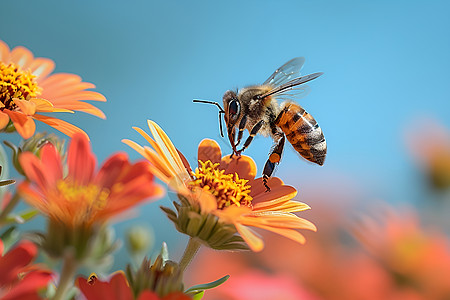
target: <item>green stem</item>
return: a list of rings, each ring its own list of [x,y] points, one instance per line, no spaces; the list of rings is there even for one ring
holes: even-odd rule
[[[187,245],[183,255],[180,261],[179,266],[182,272],[184,272],[187,267],[192,260],[194,256],[195,256],[201,245],[201,244],[197,239],[190,237],[189,241]]]
[[[6,219],[8,216],[13,210],[18,203],[20,199],[20,197],[18,193],[15,193],[11,200],[9,202],[4,209],[0,214],[0,225],[2,225],[6,223]]]
[[[74,285],[74,278],[77,268],[77,264],[74,258],[72,253],[66,253],[64,258],[63,265],[61,272],[60,278],[53,300],[62,300],[67,298],[66,294],[70,287]]]

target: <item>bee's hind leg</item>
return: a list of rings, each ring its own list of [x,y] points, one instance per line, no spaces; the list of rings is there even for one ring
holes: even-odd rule
[[[246,140],[243,146],[240,150],[238,150],[236,154],[239,155],[250,145],[254,137],[262,127],[263,126],[265,122],[264,120],[260,120],[259,122],[254,125],[250,132],[250,134]]]
[[[285,141],[285,135],[281,132],[282,135],[271,151],[264,167],[263,174],[263,183],[266,188],[266,192],[271,190],[267,183],[268,180],[272,175],[274,171],[276,166],[280,162],[284,147]]]

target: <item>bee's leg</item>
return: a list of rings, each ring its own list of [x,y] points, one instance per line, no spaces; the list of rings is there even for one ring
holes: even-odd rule
[[[237,153],[237,151],[235,143],[235,135],[236,131],[234,125],[233,127],[229,127],[227,131],[228,131],[228,137],[233,150],[232,155],[231,153],[230,158],[232,158],[233,154]]]
[[[247,115],[244,115],[241,120],[239,126],[239,130],[236,145],[235,143],[236,148],[239,144],[242,138],[243,134],[247,121]]]
[[[270,189],[267,183],[268,179],[271,177],[276,166],[280,162],[284,147],[285,141],[285,136],[282,132],[281,135],[283,135],[279,139],[272,151],[270,152],[269,157],[264,167],[263,174],[263,183],[266,188],[266,191],[270,191]]]
[[[239,155],[249,146],[252,141],[254,137],[265,123],[264,120],[260,120],[259,122],[254,125],[250,132],[250,134],[248,138],[246,140],[243,146],[240,150],[238,150],[236,154]]]

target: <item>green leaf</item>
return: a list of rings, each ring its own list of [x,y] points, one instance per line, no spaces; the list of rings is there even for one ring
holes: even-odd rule
[[[216,287],[222,284],[226,281],[227,281],[230,276],[231,275],[227,275],[215,281],[209,283],[196,285],[191,287],[185,291],[185,294],[197,295],[198,294],[204,292],[204,290],[211,289]]]
[[[8,223],[15,223],[22,224],[30,220],[40,213],[38,212],[40,211],[33,209],[27,209],[27,210],[20,212],[16,214],[9,214],[5,221]]]
[[[13,226],[9,228],[2,234],[1,234],[0,238],[2,241],[5,247],[5,250],[10,248],[12,245],[16,243],[19,237],[19,230],[15,227],[17,226]]]

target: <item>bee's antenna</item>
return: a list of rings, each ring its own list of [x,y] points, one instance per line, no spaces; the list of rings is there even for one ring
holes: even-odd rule
[[[223,130],[221,114],[225,114],[225,112],[223,108],[222,108],[218,102],[205,100],[194,99],[193,102],[196,103],[203,103],[216,105],[219,109],[219,121],[220,133],[222,137],[224,137]]]

